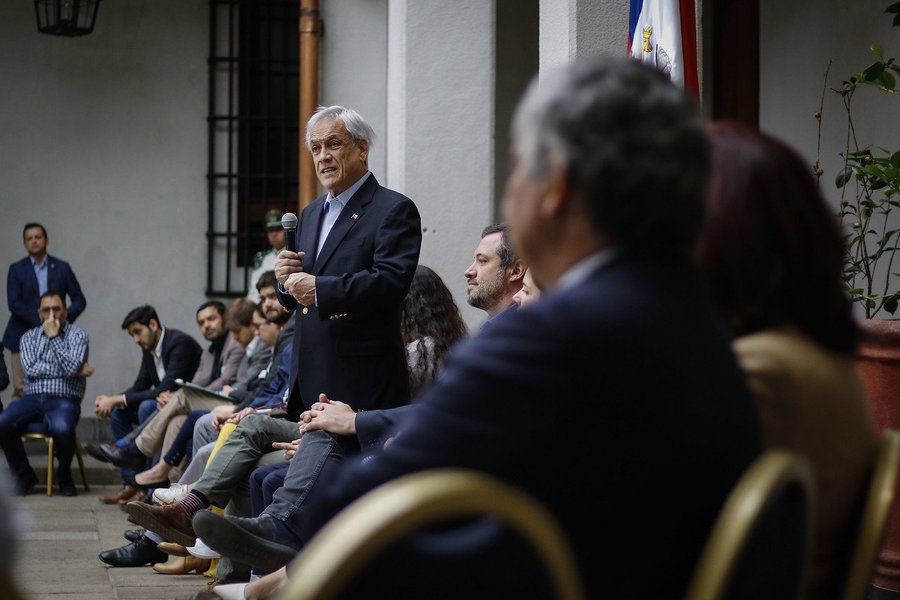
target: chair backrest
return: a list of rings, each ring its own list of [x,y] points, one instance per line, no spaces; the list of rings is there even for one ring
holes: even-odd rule
[[[289,568],[288,584],[279,598],[291,600],[333,598],[348,586],[350,581],[391,545],[424,527],[458,519],[488,516],[511,529],[533,549],[545,571],[554,597],[567,600],[579,600],[585,597],[573,554],[562,531],[550,513],[528,494],[483,474],[459,469],[436,469],[406,476],[383,485],[354,502],[335,517],[310,541]]]
[[[883,541],[894,500],[900,459],[900,433],[890,430],[885,430],[875,459],[869,486],[853,552],[849,566],[842,596],[844,600],[865,600],[868,594],[876,559]]]
[[[685,596],[687,600],[720,600],[726,598],[796,598],[800,595],[811,546],[813,515],[813,477],[808,462],[799,456],[783,451],[770,450],[762,454],[739,479],[723,506],[704,547]]]

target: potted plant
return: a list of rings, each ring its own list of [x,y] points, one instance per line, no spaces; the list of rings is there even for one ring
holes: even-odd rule
[[[841,166],[834,177],[834,185],[840,190],[839,215],[846,242],[843,279],[851,300],[859,305],[865,318],[860,321],[864,334],[859,351],[859,366],[874,417],[878,438],[885,427],[900,431],[900,321],[890,317],[897,312],[900,300],[900,212],[894,214],[893,208],[900,207],[900,152],[860,143],[854,123],[853,100],[858,92],[884,94],[886,101],[900,102],[897,80],[900,76],[900,67],[893,57],[886,59],[884,51],[877,43],[869,47],[877,60],[863,70],[849,77],[831,91],[839,96],[845,113],[846,125]],[[876,566],[875,585],[886,590],[898,590],[896,597],[900,598],[900,510],[895,510],[889,524],[884,547]],[[827,91],[829,65],[825,77],[819,111],[815,115],[818,121],[819,153],[821,148],[822,112]],[[900,2],[895,2],[884,11],[893,17],[893,27],[900,26]],[[824,174],[817,157],[814,167],[815,176],[820,179]]]

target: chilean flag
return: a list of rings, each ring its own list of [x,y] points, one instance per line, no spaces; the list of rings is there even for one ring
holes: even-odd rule
[[[629,54],[639,61],[653,65],[666,73],[672,82],[686,89],[695,97],[699,97],[699,88],[697,70],[696,29],[694,0],[630,0],[629,36],[628,40]]]

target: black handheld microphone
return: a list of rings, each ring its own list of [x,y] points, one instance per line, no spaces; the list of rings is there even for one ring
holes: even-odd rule
[[[298,223],[298,219],[295,214],[288,212],[283,215],[281,219],[281,223],[285,233],[285,246],[288,251],[297,252],[296,243],[296,231]]]

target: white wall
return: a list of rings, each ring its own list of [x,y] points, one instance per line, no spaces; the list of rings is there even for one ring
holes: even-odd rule
[[[480,0],[449,2],[442,0],[390,0],[388,42],[388,186],[407,195],[415,201],[422,215],[423,241],[420,263],[431,267],[444,279],[469,326],[474,327],[484,319],[484,313],[466,305],[464,271],[471,262],[481,229],[493,220],[493,172],[494,16],[493,3]]]
[[[202,0],[120,0],[101,4],[94,34],[81,38],[61,38],[37,33],[32,2],[3,2],[0,6],[0,197],[0,264],[0,269],[25,255],[21,240],[21,226],[28,221],[41,221],[49,231],[49,251],[72,264],[87,298],[87,309],[77,323],[91,336],[91,361],[98,371],[89,381],[83,415],[92,414],[93,397],[99,393],[118,393],[127,387],[135,376],[141,353],[119,327],[128,309],[145,302],[155,305],[164,324],[182,329],[198,337],[193,311],[204,300],[206,207],[206,71],[208,4]],[[0,285],[0,324],[6,325],[5,278]]]
[[[816,157],[817,129],[814,114],[819,108],[824,76],[829,60],[833,60],[827,86],[836,88],[853,73],[861,71],[876,59],[869,49],[870,43],[877,42],[886,50],[886,56],[900,56],[900,28],[890,28],[890,16],[883,14],[886,2],[845,2],[841,0],[820,0],[812,10],[810,3],[785,2],[778,0],[761,0],[760,8],[760,126],[791,144],[813,164]],[[862,89],[854,95],[855,125],[860,142],[897,150],[900,140],[900,95],[887,97],[873,89]],[[828,90],[823,113],[822,164],[825,171],[822,188],[834,202],[839,195],[833,181],[841,163],[838,153],[843,150],[846,122],[839,96]]]
[[[569,62],[578,57],[601,53],[612,53],[622,56],[626,55],[629,4],[627,0],[540,0],[540,71]]]

